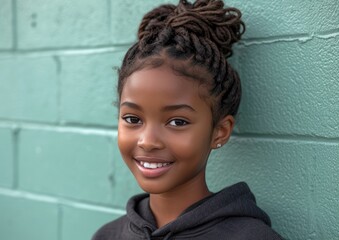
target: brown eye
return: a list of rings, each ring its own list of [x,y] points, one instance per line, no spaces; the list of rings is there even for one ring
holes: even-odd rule
[[[174,119],[170,121],[169,124],[169,125],[178,127],[179,126],[183,126],[188,124],[189,123],[185,120],[181,119]]]
[[[133,116],[125,116],[127,117],[123,117],[123,118],[127,123],[132,124],[141,124],[141,120],[137,117]]]

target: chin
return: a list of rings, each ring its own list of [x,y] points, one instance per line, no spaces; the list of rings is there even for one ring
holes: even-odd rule
[[[143,191],[150,194],[160,194],[165,192],[169,190],[167,189],[165,189],[160,183],[156,181],[153,183],[147,183],[138,181],[138,184]]]

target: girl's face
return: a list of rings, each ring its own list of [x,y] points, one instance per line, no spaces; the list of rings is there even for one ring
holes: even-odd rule
[[[118,131],[118,143],[121,155],[143,190],[150,193],[168,193],[180,189],[185,189],[185,186],[198,188],[205,185],[205,169],[208,157],[212,147],[215,147],[213,141],[214,131],[212,127],[212,113],[209,104],[201,97],[204,90],[199,82],[175,74],[167,65],[152,69],[144,69],[133,73],[126,81],[121,95]]]

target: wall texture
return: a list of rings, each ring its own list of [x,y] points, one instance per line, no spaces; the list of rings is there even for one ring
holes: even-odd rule
[[[126,200],[140,190],[119,156],[116,143],[117,114],[111,103],[115,100],[115,86],[116,76],[112,68],[119,65],[125,52],[135,39],[137,26],[144,12],[165,1],[101,0],[97,1],[83,0],[0,0],[0,239],[55,240],[88,239],[100,225],[123,214]],[[239,72],[243,83],[243,99],[235,132],[230,142],[221,149],[212,153],[208,168],[208,181],[212,190],[216,191],[238,181],[247,181],[257,197],[258,204],[268,212],[272,219],[273,227],[287,239],[296,240],[320,240],[339,239],[339,5],[338,0],[282,1],[253,0],[249,1],[231,0],[227,4],[241,8],[248,28],[244,40],[236,47],[234,56],[231,60]]]

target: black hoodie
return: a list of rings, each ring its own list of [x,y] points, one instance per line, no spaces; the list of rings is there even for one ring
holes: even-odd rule
[[[97,231],[92,240],[139,240],[143,239],[150,240],[188,239],[205,240],[276,240],[282,239],[278,234],[271,229],[269,216],[256,205],[254,196],[251,192],[247,184],[242,182],[226,188],[194,204],[187,209],[175,220],[160,228],[157,228],[155,219],[149,207],[149,194],[144,194],[136,195],[130,199],[127,205],[127,214],[114,221],[107,224]]]

